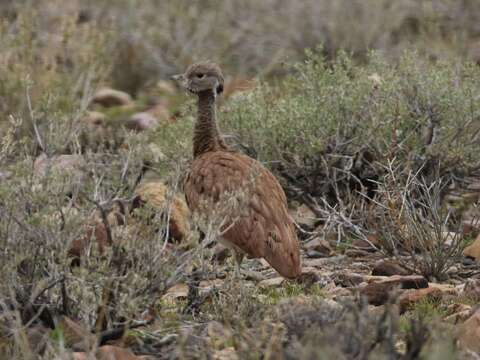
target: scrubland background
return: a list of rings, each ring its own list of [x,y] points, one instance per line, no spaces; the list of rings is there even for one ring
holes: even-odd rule
[[[477,244],[480,186],[480,2],[473,0],[271,0],[217,1],[163,0],[66,0],[1,1],[0,13],[0,358],[39,359],[97,358],[134,359],[143,355],[155,358],[255,359],[264,358],[427,359],[476,358],[475,305],[480,297],[477,260],[480,248]],[[181,183],[191,157],[191,137],[196,103],[169,81],[170,76],[183,71],[192,62],[209,59],[220,64],[226,74],[226,91],[219,104],[219,124],[229,145],[261,161],[281,180],[299,228],[304,263],[309,275],[299,283],[283,282],[271,270],[251,261],[244,266],[259,269],[267,279],[260,283],[231,278],[231,260],[220,259],[221,249],[205,245],[211,236],[199,234],[183,202]],[[423,291],[397,294],[379,278],[368,277],[381,260],[391,261],[397,272],[423,279]],[[118,90],[112,104],[100,99],[100,89]]]

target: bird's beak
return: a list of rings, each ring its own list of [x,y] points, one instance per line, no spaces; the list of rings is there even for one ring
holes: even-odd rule
[[[186,79],[185,78],[184,74],[179,74],[171,76],[171,79],[178,82],[182,82]]]

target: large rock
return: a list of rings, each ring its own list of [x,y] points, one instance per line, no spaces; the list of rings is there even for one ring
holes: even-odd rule
[[[99,360],[146,360],[150,358],[146,356],[137,356],[130,350],[111,345],[104,345],[99,348],[97,352],[95,358],[84,352],[77,352],[73,353],[73,360],[88,360],[92,359]]]
[[[33,166],[33,172],[35,177],[39,184],[48,177],[52,176],[60,181],[59,184],[66,195],[74,193],[83,186],[87,177],[87,165],[85,160],[82,155],[74,154],[56,155],[49,158],[45,153],[43,153],[35,159]]]
[[[92,103],[101,105],[105,107],[124,106],[129,106],[133,104],[133,102],[130,95],[122,91],[116,90],[109,88],[102,88],[97,91],[94,95],[92,99]]]
[[[469,317],[465,322],[457,327],[457,338],[459,347],[468,350],[478,353],[480,352],[480,311],[477,310],[474,314]]]
[[[381,260],[376,263],[375,263],[374,267],[372,271],[372,275],[379,276],[405,275],[408,275],[408,272],[396,262],[389,260]]]
[[[370,234],[364,239],[355,239],[352,243],[351,247],[355,250],[361,250],[365,251],[372,252],[376,251],[380,246],[381,244],[377,235],[375,234]]]
[[[137,198],[136,203],[140,206],[146,204],[156,211],[163,212],[169,210],[170,212],[169,232],[174,240],[180,241],[186,238],[190,232],[190,226],[189,222],[190,212],[184,200],[179,195],[175,195],[169,200],[168,187],[160,181],[150,181],[139,185],[135,191]]]
[[[379,281],[371,282],[361,289],[360,293],[367,298],[369,304],[378,306],[386,303],[394,292],[399,289],[419,289],[428,287],[428,281],[422,276],[415,275],[407,276],[400,276],[396,275],[381,280]]]
[[[318,220],[318,218],[317,217],[309,207],[303,204],[299,206],[296,210],[292,211],[291,212],[291,216],[292,215],[296,223],[302,227],[308,228],[309,229],[313,229],[315,224]]]
[[[35,159],[33,166],[34,175],[40,179],[50,174],[57,176],[64,177],[76,182],[82,182],[86,176],[85,167],[86,169],[86,162],[82,155],[74,154],[56,155],[49,158],[44,152]]]
[[[480,235],[478,235],[474,242],[470,245],[466,247],[463,251],[463,255],[467,257],[474,258],[472,259],[479,260],[480,258]]]
[[[310,241],[304,245],[305,250],[310,251],[314,251],[324,256],[330,256],[333,254],[333,250],[329,243],[326,239],[322,239],[318,237]]]

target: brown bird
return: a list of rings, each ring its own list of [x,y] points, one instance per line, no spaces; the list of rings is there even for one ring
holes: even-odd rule
[[[293,221],[288,212],[285,193],[274,175],[256,160],[230,149],[221,138],[216,122],[215,100],[218,94],[222,93],[224,86],[224,78],[218,65],[210,62],[201,62],[189,66],[185,73],[173,77],[191,93],[198,96],[198,113],[193,136],[193,161],[185,180],[184,187],[187,203],[193,214],[200,219],[200,227],[205,229],[209,224],[216,223],[220,230],[219,241],[234,250],[237,264],[236,271],[239,276],[241,262],[245,254],[252,258],[265,258],[268,263],[283,276],[287,278],[297,278],[301,272],[299,242],[296,235]]]

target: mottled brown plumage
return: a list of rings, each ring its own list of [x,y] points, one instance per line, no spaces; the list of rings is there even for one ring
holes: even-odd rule
[[[301,272],[299,245],[293,222],[287,210],[287,201],[283,190],[274,176],[257,161],[247,156],[229,149],[220,137],[215,118],[215,101],[217,94],[222,92],[224,83],[223,76],[218,66],[211,62],[192,64],[184,74],[175,76],[188,90],[198,96],[198,117],[196,122],[193,143],[193,161],[184,185],[187,204],[203,225],[216,219],[222,219],[220,226],[222,233],[219,240],[236,251],[238,262],[246,253],[248,257],[263,258],[284,277],[295,279]]]

